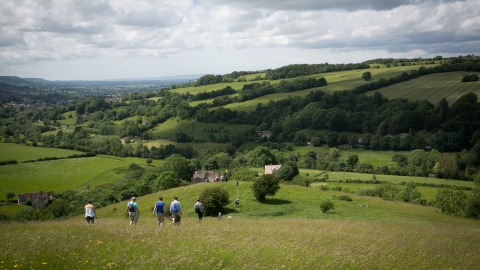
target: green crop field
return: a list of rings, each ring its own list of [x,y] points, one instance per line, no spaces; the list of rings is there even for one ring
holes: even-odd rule
[[[174,134],[180,131],[184,132],[188,135],[193,137],[194,139],[201,140],[203,139],[208,140],[210,132],[206,130],[210,128],[217,129],[223,128],[229,132],[234,134],[238,131],[245,131],[250,129],[254,126],[248,125],[242,125],[219,123],[207,123],[197,122],[193,120],[182,120],[175,118],[171,118],[165,122],[156,126],[152,133],[154,137],[167,138],[172,138]],[[212,133],[216,136],[221,136],[223,133]]]
[[[129,227],[125,212],[126,201],[97,210],[98,218],[93,226],[86,225],[83,217],[60,221],[13,223],[2,224],[0,236],[4,244],[0,246],[2,269],[25,268],[80,269],[208,269],[213,268],[232,269],[475,269],[480,265],[480,258],[474,252],[480,248],[480,221],[458,218],[442,214],[435,208],[373,198],[361,197],[351,194],[352,202],[335,199],[343,192],[322,191],[318,188],[306,188],[283,185],[278,193],[261,204],[253,200],[249,182],[241,182],[238,191],[233,182],[192,185],[169,190],[141,197],[137,200],[141,214],[138,225]],[[228,191],[232,202],[237,195],[240,199],[240,208],[235,208],[233,203],[228,205],[223,220],[208,216],[198,223],[192,206],[203,189],[218,186]],[[178,196],[184,210],[181,226],[176,227],[167,219],[163,228],[159,228],[151,211],[158,195],[163,195],[168,206],[174,196]],[[319,209],[320,201],[328,198],[334,202],[335,209],[324,214]],[[227,213],[232,213],[232,220],[225,219]],[[362,202],[368,204],[369,208],[359,206]]]
[[[0,143],[0,161],[9,160],[13,159],[20,163],[29,160],[36,160],[40,158],[53,157],[57,157],[61,158],[76,154],[84,154],[83,152],[77,151],[60,149],[54,148],[32,147],[10,143]]]
[[[63,125],[75,125],[76,121],[76,112],[74,111],[68,111],[70,112],[63,113],[62,116],[66,118],[63,120],[57,120]],[[72,115],[72,118],[69,118],[69,115]]]
[[[444,72],[446,73],[433,74],[420,77],[419,78],[393,85],[378,90],[379,93],[390,99],[399,98],[406,98],[412,101],[417,100],[426,100],[436,105],[442,98],[446,98],[450,105],[463,95],[467,94],[471,92],[480,95],[480,82],[461,82],[462,76],[476,73],[474,72]],[[373,95],[373,91],[372,93],[367,93],[367,95]]]
[[[87,183],[91,189],[95,186],[114,182],[115,177],[109,172],[115,168],[127,168],[129,164],[136,163],[147,166],[145,159],[125,158],[121,158],[105,156],[96,156],[98,157],[67,159],[17,164],[0,166],[0,198],[5,198],[6,193],[13,192],[16,194],[22,193],[43,191],[45,192],[50,191],[61,192],[69,189],[78,188]],[[152,164],[155,166],[161,163],[158,161]]]

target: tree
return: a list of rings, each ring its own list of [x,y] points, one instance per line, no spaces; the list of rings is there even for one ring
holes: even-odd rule
[[[179,187],[181,182],[176,172],[172,171],[167,171],[162,173],[161,173],[156,180],[156,190],[166,190],[172,188]]]
[[[229,193],[225,190],[221,188],[217,187],[212,187],[204,189],[199,198],[202,203],[203,207],[204,215],[209,215],[214,216],[218,214],[218,212],[224,212],[225,206],[229,204]]]
[[[346,163],[351,167],[353,168],[355,165],[356,164],[357,164],[359,159],[357,154],[356,154],[349,152],[346,154],[345,163]]]
[[[371,72],[367,72],[369,71],[365,72],[364,72],[362,76],[362,78],[366,81],[372,80],[371,79],[372,77]]]
[[[8,192],[6,195],[7,200],[10,200],[14,198],[15,197],[15,193],[13,192]]]
[[[188,182],[190,182],[193,175],[194,170],[194,166],[192,165],[190,161],[178,154],[174,154],[165,159],[165,160],[161,166],[161,170],[164,171],[172,171],[176,172],[179,178]]]
[[[275,172],[275,176],[282,180],[289,181],[290,181],[295,177],[293,169],[289,166],[282,166]]]
[[[403,191],[400,196],[403,201],[408,202],[415,203],[424,204],[422,200],[421,199],[422,195],[418,190],[415,183],[413,182],[408,182],[405,187]]]
[[[148,158],[147,157],[146,162],[148,165],[149,166],[151,166],[151,163],[154,161],[150,158]]]
[[[253,193],[253,194],[257,201],[261,202],[265,202],[266,201],[266,197],[267,195],[272,196],[274,196],[279,189],[280,189],[279,180],[275,175],[268,174],[262,176],[256,180],[254,182],[252,186],[251,186]]]

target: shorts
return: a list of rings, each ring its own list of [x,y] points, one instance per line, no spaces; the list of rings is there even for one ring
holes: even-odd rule
[[[138,212],[129,212],[129,216],[131,221],[137,221],[138,219]]]
[[[157,217],[159,223],[164,223],[164,219],[165,215],[164,213],[159,213],[158,212]]]
[[[94,223],[94,217],[92,216],[86,216],[86,220],[87,222],[91,222]]]

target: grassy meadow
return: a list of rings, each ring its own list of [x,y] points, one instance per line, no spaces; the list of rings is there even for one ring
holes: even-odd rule
[[[19,162],[23,162],[29,160],[36,160],[40,158],[53,157],[65,157],[76,154],[85,154],[82,152],[78,151],[61,149],[51,148],[33,147],[22,145],[10,143],[0,143],[0,161],[9,160],[11,159],[16,160]]]
[[[168,190],[138,198],[141,215],[137,226],[128,226],[128,220],[125,215],[125,202],[99,209],[95,225],[87,226],[82,216],[62,221],[11,223],[2,224],[0,235],[3,244],[0,249],[2,255],[0,269],[26,268],[79,269],[321,269],[476,269],[480,263],[480,257],[475,255],[480,246],[480,221],[453,217],[442,214],[435,208],[382,200],[378,198],[351,196],[352,202],[337,200],[341,192],[322,191],[318,188],[306,188],[282,185],[279,192],[262,204],[253,200],[249,182],[241,182],[237,191],[234,181],[226,183],[212,183],[195,185]],[[237,195],[240,199],[239,210],[230,203],[222,220],[212,217],[206,217],[198,224],[193,208],[195,200],[204,188],[215,185],[228,190],[232,202]],[[161,229],[151,211],[158,195],[163,195],[168,206],[173,196],[178,195],[184,209],[181,227],[174,226],[168,219]],[[336,209],[323,214],[319,209],[319,202],[327,198],[334,202]],[[226,213],[232,213],[232,220],[226,220]],[[363,203],[369,204],[369,208],[359,206]]]
[[[480,95],[480,82],[461,82],[462,76],[476,73],[474,72],[447,72],[445,73],[432,74],[424,76],[405,82],[393,85],[377,90],[381,94],[390,99],[399,98],[406,98],[410,100],[427,100],[433,104],[437,104],[442,98],[446,98],[450,105],[463,95],[467,94],[471,92]],[[373,91],[372,93],[367,93],[367,95],[373,95]]]
[[[105,156],[95,156],[97,157],[66,159],[16,164],[0,166],[0,198],[5,198],[7,192],[13,192],[16,194],[22,193],[43,191],[45,192],[50,191],[61,192],[70,189],[79,188],[86,185],[90,188],[100,185],[115,183],[116,179],[122,177],[114,174],[114,169],[119,168],[126,168],[132,163],[136,163],[143,166],[147,165],[145,159],[129,158],[121,158]],[[154,161],[153,166],[160,164],[160,161]]]

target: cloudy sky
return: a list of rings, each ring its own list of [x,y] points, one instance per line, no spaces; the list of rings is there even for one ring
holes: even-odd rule
[[[165,0],[0,0],[0,75],[42,78],[52,80],[89,80],[154,77],[193,74],[222,74],[243,70],[261,70],[296,63],[349,63],[384,57],[413,57],[454,56],[470,54],[480,55],[480,1],[416,0]]]

